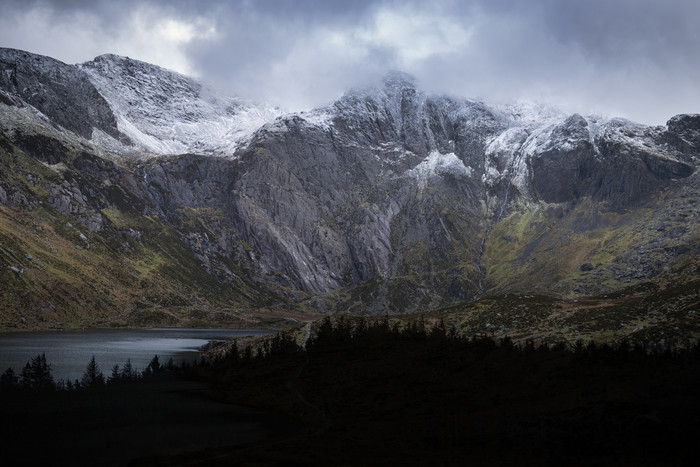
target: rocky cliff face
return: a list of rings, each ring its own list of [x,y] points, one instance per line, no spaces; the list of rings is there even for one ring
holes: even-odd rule
[[[573,201],[586,197],[610,202],[616,208],[623,209],[635,203],[644,201],[649,194],[665,186],[669,180],[688,177],[694,170],[694,162],[666,144],[668,132],[663,129],[646,127],[621,120],[586,119],[576,114],[557,125],[547,134],[534,141],[529,149],[533,184],[540,198],[547,202],[558,202]]]
[[[53,122],[87,139],[92,137],[93,127],[101,130],[113,137],[118,138],[119,134],[117,129],[115,117],[110,107],[85,74],[74,67],[48,57],[40,56],[12,49],[0,49],[0,88],[3,92],[2,102],[8,106],[17,103],[16,98],[34,107],[45,115]]]
[[[291,287],[320,292],[369,281],[377,282],[371,309],[387,303],[419,301],[437,304],[445,297],[467,299],[483,291],[480,255],[492,226],[524,205],[545,206],[554,203],[570,208],[588,199],[617,214],[649,202],[650,196],[692,175],[698,160],[666,143],[676,128],[649,128],[626,121],[576,115],[552,121],[523,121],[479,103],[445,97],[424,96],[406,76],[390,75],[379,88],[352,91],[330,107],[313,113],[284,117],[260,130],[246,149],[237,153],[244,175],[233,182],[238,198],[233,201],[237,231],[257,250],[265,251],[257,265]],[[581,228],[596,229],[593,224]]]
[[[631,281],[653,277],[694,255],[698,232],[698,162],[700,143],[700,119],[695,115],[674,116],[665,127],[648,127],[619,119],[563,114],[548,108],[522,104],[498,108],[467,99],[424,94],[406,74],[392,73],[375,87],[352,90],[328,107],[291,115],[215,95],[190,78],[126,58],[107,55],[74,67],[47,58],[4,49],[0,55],[0,106],[5,164],[15,164],[19,152],[50,168],[52,176],[41,178],[23,169],[0,177],[0,203],[13,209],[36,211],[39,205],[94,234],[115,251],[129,251],[140,234],[138,215],[169,229],[168,240],[189,253],[193,271],[237,292],[240,300],[282,300],[328,311],[384,312],[443,306],[497,291],[538,290],[550,293],[589,293],[612,290]],[[143,258],[146,270],[168,256],[159,254]]]

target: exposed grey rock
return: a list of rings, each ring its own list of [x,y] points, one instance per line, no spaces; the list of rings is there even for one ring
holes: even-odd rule
[[[609,202],[619,210],[648,200],[649,195],[667,186],[671,180],[690,176],[696,170],[692,164],[678,158],[674,151],[669,151],[664,145],[665,139],[663,135],[648,127],[617,119],[601,122],[590,122],[576,113],[558,125],[549,133],[547,139],[539,146],[530,159],[531,178],[537,195],[546,202],[562,202],[573,201],[587,197]]]
[[[162,158],[144,164],[137,175],[160,212],[177,225],[184,221],[181,208],[221,210],[226,220],[216,225],[200,224],[208,234],[193,231],[183,237],[208,272],[223,280],[233,280],[221,258],[245,264],[265,278],[295,289],[320,292],[374,280],[379,281],[375,304],[400,291],[421,290],[419,300],[429,300],[432,295],[466,299],[474,294],[478,277],[460,266],[465,251],[477,252],[485,219],[503,210],[509,200],[503,198],[509,182],[484,186],[486,146],[513,122],[480,103],[421,94],[410,79],[389,76],[383,87],[353,91],[319,114],[289,115],[261,128],[234,162],[191,155]],[[640,127],[623,121],[590,122],[580,115],[574,115],[554,125],[543,143],[531,143],[530,130],[521,129],[512,144],[493,153],[497,171],[514,176],[514,152],[526,152],[525,144],[540,144],[528,160],[531,188],[520,186],[516,189],[548,202],[571,202],[588,197],[606,200],[621,208],[640,201],[675,176],[688,176],[690,165],[671,156],[667,158],[633,146],[639,138],[654,142]],[[461,171],[426,169],[452,150]],[[648,274],[631,272],[630,278]],[[416,172],[423,163],[426,172]]]
[[[15,135],[13,142],[15,144],[26,153],[40,160],[49,164],[56,164],[68,160],[68,148],[60,141],[55,138],[39,134],[24,134],[20,133]]]
[[[692,115],[678,115],[671,118],[667,123],[669,138],[672,143],[683,153],[689,155],[696,155],[700,154],[700,114],[694,114]]]
[[[604,171],[600,160],[594,157],[595,151],[589,136],[588,122],[580,115],[575,114],[554,128],[551,134],[551,141],[550,148],[534,155],[530,161],[534,186],[538,195],[548,202],[560,202],[571,201],[587,195],[591,195]]]
[[[94,232],[102,230],[103,226],[103,222],[102,215],[94,208],[89,203],[88,199],[82,192],[78,184],[74,181],[63,180],[60,185],[50,184],[46,185],[46,191],[51,195],[48,199],[49,205],[66,216],[71,216],[79,223],[85,226],[89,231]]]
[[[35,201],[21,190],[14,187],[7,187],[7,191],[0,186],[0,204],[16,207],[26,210],[33,210],[36,206]]]
[[[261,288],[272,282],[286,288],[289,298],[302,297],[300,291],[324,293],[343,288],[361,291],[362,312],[401,311],[418,306],[437,306],[470,299],[480,292],[490,265],[481,260],[489,241],[499,240],[524,251],[525,257],[512,260],[507,267],[530,267],[545,258],[527,256],[536,245],[520,245],[517,233],[489,239],[493,226],[524,206],[542,207],[542,217],[530,226],[542,234],[566,221],[572,226],[562,236],[588,232],[604,224],[606,216],[594,210],[577,220],[568,215],[582,201],[622,212],[648,202],[665,189],[689,186],[687,205],[673,207],[674,218],[655,218],[650,225],[656,233],[637,250],[631,246],[608,265],[585,263],[578,268],[587,281],[568,288],[585,294],[598,290],[593,282],[611,277],[623,282],[654,277],[674,258],[691,252],[682,248],[696,231],[698,213],[695,190],[700,118],[696,115],[675,116],[663,127],[649,127],[624,120],[493,107],[472,100],[423,94],[410,76],[392,72],[377,86],[352,90],[326,108],[282,116],[259,127],[227,158],[210,157],[234,146],[198,143],[191,134],[179,140],[167,131],[174,124],[158,116],[169,115],[181,123],[203,124],[203,116],[216,107],[195,80],[123,57],[105,56],[75,68],[41,57],[3,49],[0,64],[10,71],[0,74],[3,105],[31,104],[43,112],[55,123],[87,137],[93,127],[118,138],[114,119],[84,80],[87,72],[104,94],[110,81],[118,89],[127,89],[135,101],[123,103],[114,92],[108,102],[118,108],[119,122],[139,122],[138,131],[168,147],[201,150],[207,154],[168,155],[116,163],[47,134],[13,131],[7,140],[49,166],[61,163],[61,172],[46,178],[23,172],[19,183],[0,186],[0,204],[31,207],[40,188],[46,191],[48,205],[90,231],[116,235],[119,251],[130,253],[137,249],[144,233],[113,226],[100,212],[106,208],[159,217],[168,222],[197,259],[201,271],[226,284],[249,283]],[[331,311],[331,299],[317,298],[310,306]],[[20,84],[49,96],[43,101],[19,88]],[[50,77],[72,89],[61,91],[48,84]],[[143,88],[145,102],[138,102],[138,92]],[[191,99],[193,107],[174,105]]]
[[[87,139],[92,138],[92,129],[97,128],[114,137],[119,138],[115,118],[108,104],[92,84],[85,73],[75,67],[51,58],[12,49],[0,48],[0,89],[19,98],[38,109],[55,123],[66,128]]]

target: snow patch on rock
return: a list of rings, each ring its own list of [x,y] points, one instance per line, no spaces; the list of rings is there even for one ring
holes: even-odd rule
[[[495,108],[514,121],[516,125],[531,129],[546,126],[557,123],[565,119],[567,115],[563,111],[556,107],[538,102],[527,100],[520,100],[507,104]]]
[[[489,141],[485,149],[485,158],[484,165],[485,171],[482,177],[482,182],[489,186],[493,186],[496,182],[505,177],[508,178],[519,187],[525,186],[527,179],[527,165],[526,158],[524,158],[521,150],[529,135],[528,131],[521,127],[514,127],[506,130]]]
[[[433,151],[419,164],[405,173],[410,176],[418,180],[419,187],[424,188],[430,178],[446,174],[471,177],[473,173],[473,169],[465,164],[453,153],[442,154],[437,151]]]
[[[299,116],[310,124],[327,130],[331,128],[333,113],[327,108],[321,108],[299,113]]]

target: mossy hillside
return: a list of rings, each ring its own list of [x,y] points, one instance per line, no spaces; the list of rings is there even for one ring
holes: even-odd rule
[[[484,257],[484,264],[486,271],[486,286],[488,290],[498,291],[505,290],[546,290],[554,292],[567,292],[556,286],[577,272],[582,264],[596,260],[594,264],[600,263],[602,259],[595,256],[598,249],[604,245],[610,230],[614,228],[610,220],[604,217],[586,202],[567,213],[562,213],[560,209],[554,209],[539,205],[532,206],[525,210],[511,215],[496,225],[487,239]],[[582,229],[582,225],[587,225],[596,230],[590,231]]]
[[[456,207],[451,199],[438,199],[428,202],[417,197],[414,204],[409,204],[392,224],[391,244],[392,248],[392,270],[386,282],[385,307],[394,312],[402,313],[445,306],[470,299],[477,293],[479,276],[475,261],[480,239],[480,217]],[[426,232],[437,232],[427,236]]]
[[[322,306],[329,307],[333,304],[332,310],[334,314],[349,314],[363,316],[371,313],[373,303],[380,297],[381,291],[381,283],[377,280],[369,280],[350,287],[345,287],[324,295],[320,297],[322,301]]]
[[[697,189],[691,184],[673,190],[669,189],[647,205],[622,213],[609,210],[605,206],[586,199],[575,205],[530,205],[506,217],[494,227],[486,242],[484,262],[487,271],[486,280],[487,289],[492,292],[537,290],[560,294],[582,294],[601,293],[652,278],[673,267],[676,262],[690,261],[693,257],[693,245],[697,245],[699,208]]]
[[[696,261],[668,274],[605,294],[582,296],[560,297],[539,293],[511,293],[485,296],[473,302],[432,310],[427,307],[416,313],[391,314],[387,317],[389,324],[402,329],[419,324],[429,329],[435,326],[445,327],[449,332],[468,337],[508,337],[517,343],[524,344],[530,340],[551,345],[565,342],[574,345],[577,341],[603,343],[627,343],[650,348],[671,348],[675,346],[685,347],[700,340],[700,278],[700,263]],[[362,316],[345,315],[338,318],[354,325],[361,322]]]
[[[277,293],[261,292],[246,281],[237,288],[221,284],[203,270],[200,261],[182,241],[181,234],[161,218],[141,215],[141,205],[132,203],[133,195],[119,186],[119,180],[88,181],[85,185],[92,188],[102,200],[103,230],[92,233],[70,216],[63,215],[48,205],[46,184],[60,182],[65,176],[87,178],[71,166],[73,159],[66,158],[59,171],[29,156],[6,141],[0,153],[3,166],[2,179],[7,185],[20,188],[21,192],[32,204],[28,206],[0,206],[1,274],[3,280],[0,325],[4,328],[51,328],[122,325],[134,326],[153,325],[216,325],[237,326],[260,322],[254,310],[257,306],[281,302]],[[274,316],[265,316],[265,322],[275,322]],[[96,192],[99,187],[109,189],[108,193]],[[239,277],[247,277],[245,271],[238,270]]]
[[[119,305],[117,296],[105,293],[109,286],[101,269],[92,262],[93,254],[87,256],[76,247],[84,248],[60,235],[43,216],[41,221],[24,212],[14,212],[3,206],[0,211],[0,239],[3,245],[2,266],[0,273],[3,277],[2,326],[7,327],[25,324],[31,327],[61,327],[63,322],[75,325],[75,321],[81,321],[79,308],[91,309],[90,317],[84,316],[86,320],[101,321],[105,314],[115,313]]]
[[[600,342],[626,342],[648,346],[683,346],[700,339],[700,281],[698,274],[700,265],[697,261],[674,274],[667,275],[622,288],[613,293],[565,298],[533,293],[512,293],[488,296],[474,302],[431,312],[425,314],[425,320],[432,323],[442,320],[457,333],[470,337],[479,336],[508,337],[519,343],[531,339],[552,344],[563,342],[573,343],[578,340]]]
[[[215,310],[240,303],[235,293],[228,291],[205,274],[192,274],[196,261],[192,254],[167,234],[167,226],[159,225],[160,234],[151,241],[146,239],[150,229],[140,230],[142,243],[123,238],[114,247],[101,235],[80,232],[74,227],[65,227],[66,219],[58,217],[58,228],[50,223],[51,217],[45,214],[42,222],[36,223],[29,212],[8,213],[9,209],[3,206],[0,233],[4,250],[11,255],[3,255],[4,267],[2,271],[4,278],[2,320],[3,327],[73,327],[82,326],[178,324],[193,318],[203,322],[202,316],[195,316],[198,310]],[[236,324],[241,318],[233,314],[228,318],[229,324]],[[225,320],[219,316],[209,322],[223,324]]]

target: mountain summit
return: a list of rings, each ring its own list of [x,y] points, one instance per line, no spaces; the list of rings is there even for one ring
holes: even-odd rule
[[[280,115],[280,111],[272,106],[264,107],[238,99],[219,95],[192,78],[143,62],[115,55],[103,55],[79,66],[109,103],[117,118],[119,130],[127,136],[135,149],[153,154],[177,154],[186,152],[216,155],[229,155],[256,129]]]
[[[232,319],[229,308],[371,313],[393,313],[440,308],[500,294],[536,292],[552,298],[601,294],[664,277],[691,277],[698,263],[700,116],[675,115],[666,126],[649,127],[621,119],[562,113],[544,107],[525,104],[498,107],[466,98],[426,94],[409,75],[393,71],[375,86],[351,90],[326,107],[296,114],[219,95],[192,78],[124,57],[108,55],[74,66],[21,51],[0,48],[0,147],[3,169],[0,179],[2,214],[4,300],[3,327],[20,322],[13,305],[33,324],[67,321],[72,306],[99,308],[102,321],[169,323],[202,316]],[[37,298],[21,306],[27,293]],[[95,270],[103,274],[93,283]]]

